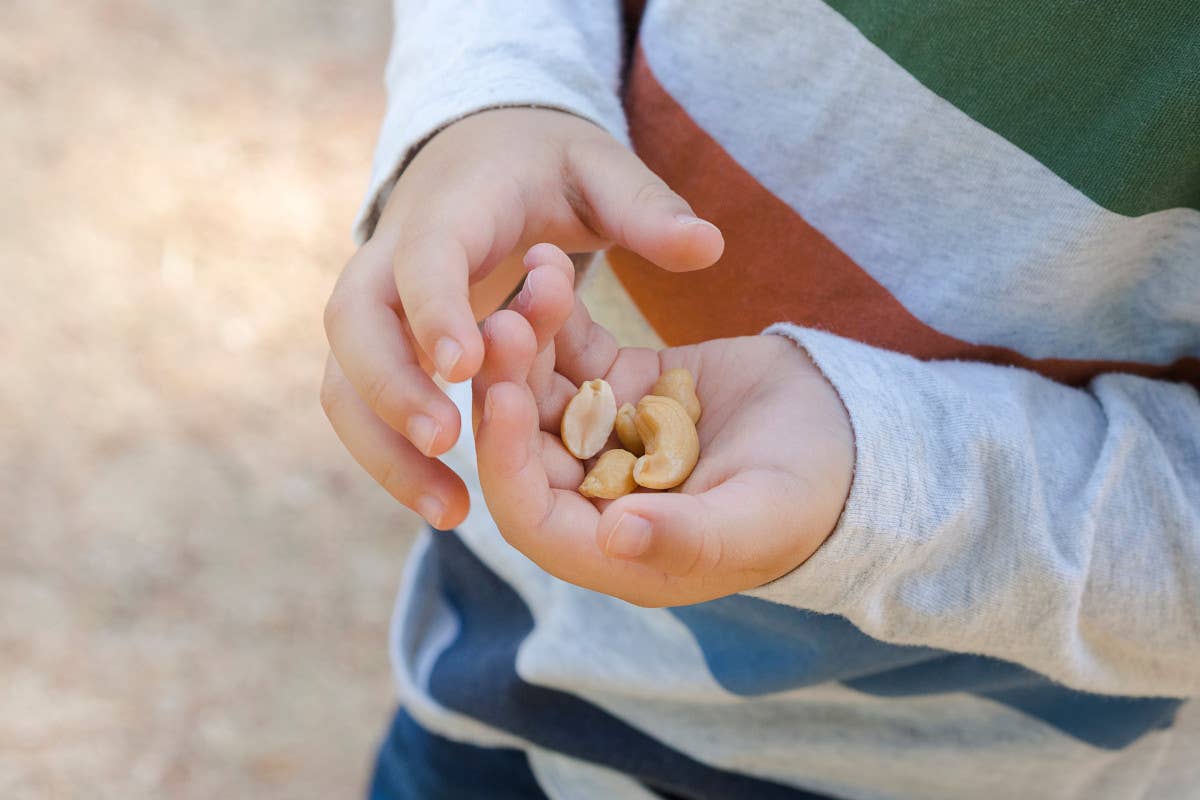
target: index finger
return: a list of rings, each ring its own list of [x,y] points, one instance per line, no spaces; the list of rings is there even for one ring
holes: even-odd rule
[[[469,284],[484,277],[516,247],[525,224],[520,202],[486,180],[478,185],[447,191],[420,204],[405,202],[398,205],[398,234],[393,257],[393,269],[397,290],[414,339],[435,365],[439,374],[450,383],[465,380],[476,374],[483,360],[483,344],[470,303]]]
[[[462,245],[447,231],[434,231],[413,240],[399,242],[393,258],[393,271],[400,300],[414,339],[433,363],[441,377],[450,382],[457,382],[472,377],[478,370],[483,358],[483,344],[470,306],[469,293],[469,257]]]
[[[388,253],[369,242],[354,255],[338,280],[325,311],[325,326],[331,349],[350,384],[374,414],[396,430],[403,432],[424,454],[432,456],[445,452],[457,439],[460,421],[457,409],[420,366],[414,348],[395,310],[396,297],[387,272]]]

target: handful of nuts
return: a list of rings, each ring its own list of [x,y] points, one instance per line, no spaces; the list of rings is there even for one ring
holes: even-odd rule
[[[687,369],[678,368],[662,373],[652,390],[635,405],[626,403],[618,410],[611,387],[602,378],[585,382],[566,407],[561,424],[561,438],[568,451],[583,461],[601,452],[614,430],[624,449],[612,449],[603,453],[580,485],[579,492],[589,498],[615,499],[632,492],[639,486],[651,489],[670,489],[683,483],[696,465],[699,455],[699,441],[695,425],[701,413],[693,376]]]

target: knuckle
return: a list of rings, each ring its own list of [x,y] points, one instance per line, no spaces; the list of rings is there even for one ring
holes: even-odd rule
[[[418,220],[410,220],[400,230],[393,258],[399,262],[402,254],[416,251],[437,242],[439,238],[439,231],[435,228]]]
[[[381,372],[372,376],[367,384],[363,397],[369,408],[379,416],[384,417],[385,413],[393,409],[395,405],[392,397],[393,389],[395,385],[394,376],[388,372]]]
[[[431,327],[442,321],[448,319],[453,312],[444,299],[438,295],[428,291],[406,293],[401,300],[406,318],[415,337],[419,337]]]
[[[349,304],[346,295],[336,286],[325,306],[323,314],[323,323],[327,338],[332,342],[336,338],[336,333],[344,320],[348,318]]]
[[[581,225],[593,235],[602,240],[607,240],[604,223],[593,204],[592,183],[607,171],[607,167],[613,159],[633,155],[621,145],[615,145],[611,142],[588,138],[573,138],[564,142],[561,149],[559,183],[568,206]]]
[[[700,535],[686,565],[677,575],[682,578],[701,578],[715,573],[719,571],[724,560],[724,545],[721,537],[706,529]]]
[[[396,461],[389,460],[375,470],[373,474],[377,483],[394,497],[407,505],[409,504],[404,478],[404,472]]]
[[[547,484],[544,489],[544,493],[539,511],[536,515],[537,519],[533,527],[534,531],[541,533],[549,532],[557,507],[558,496],[551,487]]]
[[[580,362],[588,355],[598,353],[609,346],[608,332],[599,325],[589,325],[585,333],[581,336],[564,337],[560,342],[556,339],[556,348],[561,347],[562,351],[562,361],[573,362]]]
[[[661,180],[655,178],[647,180],[639,186],[633,197],[632,204],[636,206],[648,205],[663,200],[674,200],[676,196]]]
[[[560,152],[563,169],[569,171],[572,175],[577,176],[583,166],[602,162],[609,154],[609,146],[608,142],[591,138],[576,138],[568,138],[562,143]]]
[[[356,299],[362,295],[362,287],[371,281],[364,274],[388,263],[383,245],[372,239],[363,244],[348,260],[338,279],[324,308],[323,321],[327,335],[332,339],[336,330],[349,320],[353,319],[356,313]]]
[[[709,532],[705,537],[705,541],[709,555],[705,569],[706,574],[714,574],[719,573],[724,569],[726,560],[725,545],[723,537]]]
[[[655,177],[647,180],[638,187],[620,220],[620,237],[623,242],[631,242],[631,234],[636,231],[639,221],[646,213],[648,207],[669,201],[676,202],[676,196],[662,181]]]
[[[539,422],[543,429],[558,427],[561,420],[561,414],[555,414],[558,409],[554,401],[556,399],[546,394],[535,393],[535,402],[538,410]]]
[[[327,374],[323,379],[320,387],[319,400],[323,411],[328,419],[332,421],[337,414],[343,398],[344,389],[340,382],[332,379]]]

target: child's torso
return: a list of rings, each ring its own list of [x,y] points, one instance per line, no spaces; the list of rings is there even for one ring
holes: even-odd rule
[[[1200,382],[1200,5],[1189,2],[1089,3],[690,2],[653,0],[645,13],[626,91],[633,140],[645,161],[727,235],[726,256],[712,270],[673,276],[623,251],[610,255],[621,298],[669,345],[748,333],[785,319],[925,358],[966,358],[1018,365],[1076,385],[1113,369]],[[691,787],[696,797],[799,797],[785,783],[847,797],[957,798],[968,784],[974,797],[1174,797],[1200,782],[1200,768],[1185,750],[1200,738],[1200,714],[1179,700],[1102,697],[1071,691],[1017,665],[968,655],[888,645],[866,637],[846,621],[738,597],[676,610],[644,610],[556,581],[506,545],[492,524],[477,488],[469,430],[450,460],[472,488],[473,514],[460,531],[421,545],[396,622],[396,665],[409,703],[445,732],[516,739],[584,761]]]

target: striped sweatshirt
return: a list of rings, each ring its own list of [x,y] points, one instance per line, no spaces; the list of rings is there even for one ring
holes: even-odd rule
[[[388,109],[357,234],[369,236],[381,204],[416,147],[444,125],[484,108],[530,104],[586,117],[626,142],[726,238],[725,256],[711,270],[673,275],[618,249],[607,254],[627,309],[669,346],[769,330],[805,348],[845,400],[857,442],[855,477],[843,516],[827,542],[796,571],[753,591],[685,608],[644,609],[552,579],[502,540],[478,491],[469,427],[447,459],[472,488],[472,514],[457,531],[423,535],[407,564],[390,643],[403,706],[422,726],[456,742],[519,753],[545,796],[553,798],[1140,798],[1200,798],[1200,567],[1200,5],[1192,0],[954,2],[897,0],[652,0],[644,4],[599,0],[396,0]],[[450,390],[469,414],[469,391]]]

